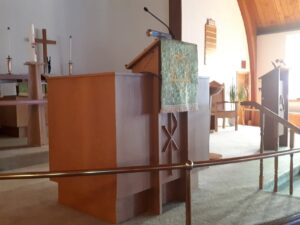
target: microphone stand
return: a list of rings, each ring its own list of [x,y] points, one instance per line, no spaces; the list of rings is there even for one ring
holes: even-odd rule
[[[148,13],[161,23],[167,28],[173,40],[174,38],[175,40],[175,36],[168,25],[155,15],[150,11],[149,11],[147,7],[144,7],[144,11]]]

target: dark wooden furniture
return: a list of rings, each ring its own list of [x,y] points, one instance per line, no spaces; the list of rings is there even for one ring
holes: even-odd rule
[[[44,97],[42,92],[41,75],[39,68],[42,64],[27,62],[29,63],[24,64],[29,67],[29,75],[23,74],[17,75],[9,74],[11,75],[3,74],[0,75],[0,80],[16,81],[17,82],[25,81],[28,82],[28,91],[27,96],[6,96],[0,99],[0,120],[1,130],[2,134],[15,136],[20,137],[28,136],[28,146],[40,146],[48,143],[46,124],[47,111]]]
[[[16,106],[11,106],[1,107],[0,114],[0,118],[1,134],[16,137],[25,137],[27,136],[28,116],[28,106],[26,105],[14,105]],[[16,101],[19,100],[28,99],[24,97],[14,96],[6,96],[2,98],[0,98],[0,102],[3,101],[12,100]]]
[[[209,153],[209,101],[208,78],[199,77],[199,93],[198,102],[200,106],[200,110],[196,112],[167,114],[160,114],[159,42],[155,42],[128,66],[135,72],[143,71],[152,73],[140,74],[127,74],[107,73],[91,75],[54,77],[48,79],[49,138],[50,156],[50,170],[70,170],[145,165],[154,165],[186,162],[188,159],[195,160],[207,160]],[[171,201],[184,201],[185,191],[184,185],[185,173],[178,171],[163,171],[150,173],[122,174],[97,177],[54,179],[58,182],[59,190],[59,202],[112,223],[118,223],[129,219],[142,212],[147,210],[155,214],[161,214],[163,205]],[[193,181],[195,188],[198,182],[197,170],[193,174]]]
[[[215,81],[211,81],[213,82],[210,82],[210,88],[211,90],[216,89],[214,90],[219,90],[216,94],[212,94],[211,97],[211,122],[210,129],[213,130],[218,131],[218,119],[221,118],[223,119],[222,127],[225,128],[225,119],[228,118],[234,118],[235,130],[239,129],[238,128],[238,122],[237,118],[238,114],[238,102],[231,102],[225,101],[224,86],[224,84],[221,84]]]
[[[268,108],[281,117],[288,120],[288,69],[279,67],[278,67],[259,78],[262,80],[262,87],[261,91],[262,97],[262,106],[266,107]],[[267,117],[265,118],[264,133],[264,146],[265,150],[278,150],[278,146],[288,146],[288,133],[287,128],[283,127],[283,125],[277,123],[272,120],[272,118]]]
[[[12,106],[2,107],[0,111],[0,124],[1,128],[0,130],[1,134],[17,137],[24,137],[27,135],[28,115],[28,106],[24,105],[15,105],[17,106]],[[6,82],[21,82],[25,80],[26,82],[28,79],[28,75],[26,74],[0,74],[0,80]],[[4,96],[0,98],[0,101],[15,100],[22,100],[23,98],[24,97],[14,96]],[[16,92],[18,93],[18,89]]]

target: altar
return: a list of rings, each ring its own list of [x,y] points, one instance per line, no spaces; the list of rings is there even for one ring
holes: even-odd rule
[[[135,73],[117,73],[113,72],[70,76],[52,77],[48,79],[49,151],[50,170],[54,171],[63,170],[77,170],[110,168],[132,166],[184,163],[188,160],[198,161],[208,159],[209,151],[209,79],[205,77],[198,77],[197,89],[198,93],[196,101],[199,107],[198,111],[188,112],[160,113],[160,88],[161,84],[160,73],[160,42],[156,41],[146,49],[127,66]],[[60,203],[89,214],[111,223],[119,223],[127,220],[145,211],[155,214],[162,214],[164,204],[174,201],[185,201],[185,180],[184,171],[173,170],[157,172],[111,175],[54,179],[58,184],[58,199]],[[196,189],[198,183],[197,170],[193,170],[193,185]]]

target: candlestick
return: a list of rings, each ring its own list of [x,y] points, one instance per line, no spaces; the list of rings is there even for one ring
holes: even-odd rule
[[[9,27],[7,27],[7,31],[8,45],[8,55],[11,55],[11,37],[10,32],[11,28]]]
[[[7,60],[7,66],[8,74],[12,74],[12,57],[11,59],[10,55],[8,55]]]
[[[72,35],[70,35],[69,38],[69,61],[72,62]]]
[[[69,75],[72,75],[73,71],[73,65],[72,61],[69,61],[68,66],[69,71]]]
[[[35,35],[35,29],[33,24],[31,25],[30,36],[30,45],[31,43],[30,57],[33,62],[37,62],[36,48]]]

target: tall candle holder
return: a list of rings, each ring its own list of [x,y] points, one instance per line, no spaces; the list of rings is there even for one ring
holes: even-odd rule
[[[72,54],[72,35],[70,35],[69,38],[69,61],[68,65],[69,71],[69,75],[72,75],[73,73],[73,69]]]
[[[11,59],[10,55],[8,55],[7,60],[7,66],[8,74],[12,74],[12,57]]]
[[[72,75],[73,73],[73,65],[72,61],[69,61],[68,66],[69,71],[69,75]]]

